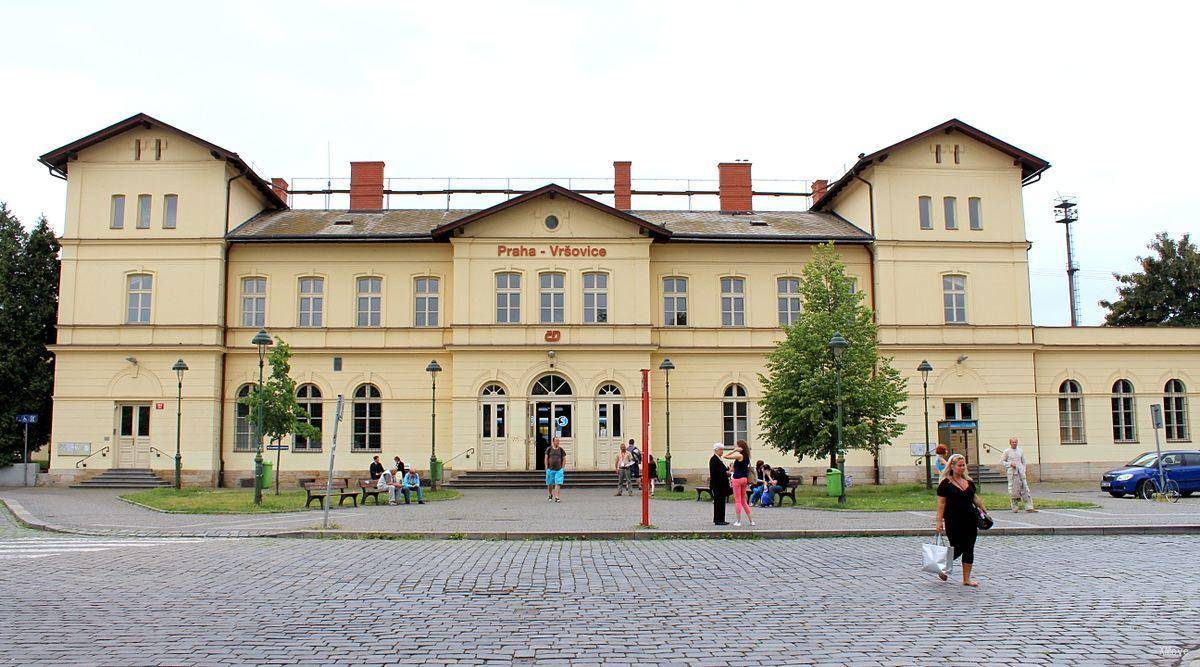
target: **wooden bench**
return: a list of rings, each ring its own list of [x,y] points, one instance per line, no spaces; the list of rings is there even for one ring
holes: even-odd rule
[[[790,478],[785,488],[780,491],[775,493],[774,506],[783,507],[783,497],[791,498],[794,507],[797,504],[796,493],[797,488],[802,484],[802,479],[798,478]]]
[[[380,504],[379,496],[383,492],[378,489],[376,480],[360,480],[358,485],[361,490],[362,496],[361,504],[365,505],[368,498],[373,496],[376,506]]]
[[[339,506],[343,505],[346,499],[350,499],[357,508],[359,489],[355,487],[351,489],[348,478],[335,478],[332,482],[332,495],[339,495]],[[307,493],[306,510],[313,501],[326,499],[327,485],[326,480],[315,479],[317,480],[303,482],[302,486]]]

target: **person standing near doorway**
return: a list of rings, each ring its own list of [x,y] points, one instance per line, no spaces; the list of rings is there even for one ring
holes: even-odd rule
[[[640,488],[642,455],[639,449],[636,445],[635,440],[631,438],[628,442],[627,450],[631,458],[632,463],[631,474],[632,478],[638,486]]]
[[[1020,504],[1024,503],[1027,512],[1035,512],[1027,479],[1027,466],[1023,452],[1018,446],[1018,439],[1014,437],[1009,439],[1009,448],[1001,456],[1000,463],[1005,466],[1011,509],[1015,513],[1019,512]]]
[[[551,445],[546,451],[544,459],[544,466],[546,470],[546,482],[548,494],[548,500],[555,502],[561,502],[561,488],[564,482],[565,450],[561,447],[558,436],[551,440]]]
[[[750,449],[748,443],[743,440],[737,440],[733,450],[725,454],[725,458],[733,459],[732,474],[732,493],[734,497],[735,509],[735,518],[734,526],[741,526],[741,517],[743,510],[751,527],[756,525],[752,518],[747,496],[747,488],[749,483],[750,461]]]
[[[729,524],[725,519],[725,508],[726,500],[731,492],[729,473],[721,457],[724,447],[721,443],[713,443],[713,454],[709,461],[709,489],[713,502],[713,525],[724,526]]]
[[[618,489],[614,496],[621,496],[624,490],[633,496],[632,483],[632,476],[633,458],[625,444],[621,444],[620,450],[615,459],[615,470],[618,476]]]

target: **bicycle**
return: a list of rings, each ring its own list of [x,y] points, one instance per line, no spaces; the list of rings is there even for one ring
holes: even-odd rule
[[[1138,491],[1138,497],[1148,500],[1153,500],[1159,502],[1163,502],[1178,503],[1181,495],[1177,482],[1168,478],[1161,479],[1149,478],[1140,485]],[[1160,492],[1160,488],[1166,489]]]

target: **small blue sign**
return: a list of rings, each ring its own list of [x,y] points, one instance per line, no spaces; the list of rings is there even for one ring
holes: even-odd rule
[[[564,415],[560,415],[557,419],[557,423],[560,428],[564,428],[568,425],[569,421],[568,417]]]
[[[38,420],[38,414],[20,414],[16,416],[17,420],[17,423],[26,424],[36,424]]]

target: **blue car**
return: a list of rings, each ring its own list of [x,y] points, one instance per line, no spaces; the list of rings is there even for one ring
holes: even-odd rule
[[[1138,456],[1122,468],[1106,472],[1102,478],[1100,490],[1116,497],[1132,494],[1142,498],[1149,498],[1156,488],[1156,480],[1158,476],[1158,454],[1154,452],[1147,452]],[[1183,498],[1200,491],[1200,450],[1170,450],[1162,452],[1162,469],[1166,477],[1176,483]]]

